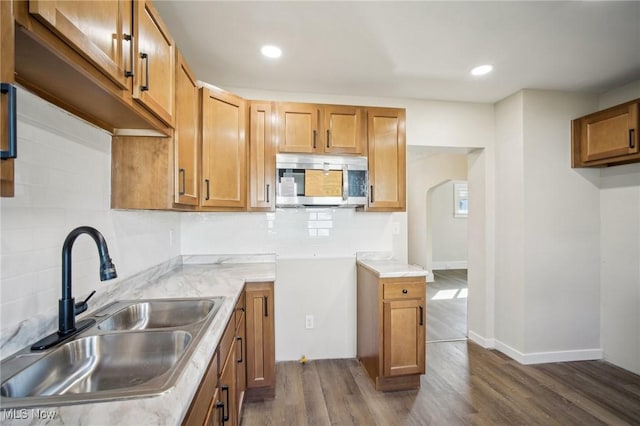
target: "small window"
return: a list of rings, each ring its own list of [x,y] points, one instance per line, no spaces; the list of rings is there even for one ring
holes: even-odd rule
[[[454,183],[453,187],[454,189],[454,218],[466,218],[468,215],[468,188],[467,183]]]

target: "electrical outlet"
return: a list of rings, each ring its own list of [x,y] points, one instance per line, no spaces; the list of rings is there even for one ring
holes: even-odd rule
[[[313,329],[314,327],[314,319],[313,315],[306,315],[305,318],[305,325],[306,329]]]

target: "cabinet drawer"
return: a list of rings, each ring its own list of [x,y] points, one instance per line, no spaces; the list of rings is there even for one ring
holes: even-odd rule
[[[424,298],[426,295],[426,285],[424,282],[414,281],[408,282],[383,283],[383,299],[407,299]]]

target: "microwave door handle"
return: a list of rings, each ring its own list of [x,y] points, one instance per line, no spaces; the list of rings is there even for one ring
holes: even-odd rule
[[[348,197],[348,186],[349,182],[348,177],[348,169],[347,165],[343,165],[343,201],[347,201]]]

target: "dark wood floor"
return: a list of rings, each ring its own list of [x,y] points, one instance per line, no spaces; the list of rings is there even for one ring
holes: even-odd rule
[[[483,349],[471,342],[460,341],[427,344],[427,373],[421,377],[421,390],[384,393],[375,391],[369,379],[355,360],[326,360],[312,361],[304,365],[294,362],[278,363],[276,398],[270,401],[245,403],[241,425],[465,425],[469,424],[490,425],[553,425],[640,424],[640,377],[602,361],[559,363],[523,366],[497,351]]]
[[[434,271],[434,282],[427,283],[427,342],[435,341],[467,338],[467,300],[466,296],[467,286],[467,269]]]

